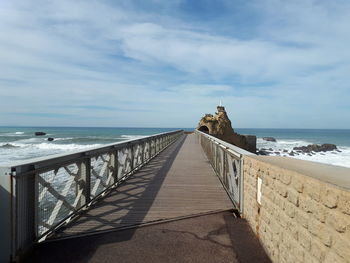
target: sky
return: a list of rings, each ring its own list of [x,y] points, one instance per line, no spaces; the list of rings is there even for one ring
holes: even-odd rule
[[[280,0],[198,0],[194,1],[176,0],[102,0],[98,1],[62,0],[0,0],[0,126],[80,126],[143,127],[195,127],[204,113],[215,113],[217,104],[222,101],[235,128],[350,128],[350,0],[319,1],[301,0],[290,1]]]

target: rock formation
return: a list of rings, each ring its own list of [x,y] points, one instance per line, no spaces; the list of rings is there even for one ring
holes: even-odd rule
[[[230,119],[228,117],[224,107],[222,106],[218,106],[217,109],[218,112],[214,115],[210,114],[206,114],[200,121],[197,128],[198,130],[209,134],[227,142],[249,151],[255,153],[256,151],[256,136],[248,135],[242,135],[235,133],[232,127]]]
[[[277,140],[273,137],[263,137],[263,140],[273,142],[277,142]]]
[[[310,145],[298,147],[294,147],[293,150],[297,151],[306,152],[304,153],[317,152],[321,152],[332,151],[337,150],[337,146],[333,144],[324,144],[320,145],[314,144],[310,144]]]

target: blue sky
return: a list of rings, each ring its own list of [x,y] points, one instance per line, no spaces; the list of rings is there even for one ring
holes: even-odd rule
[[[0,125],[168,127],[195,127],[204,113],[214,113],[221,99],[226,107],[234,127],[273,128],[350,128],[350,2],[345,0],[326,1],[232,0],[215,1],[203,0],[189,1],[181,0],[163,1],[159,0],[81,1],[1,0],[0,8]]]

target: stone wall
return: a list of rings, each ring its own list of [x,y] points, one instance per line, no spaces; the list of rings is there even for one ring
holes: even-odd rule
[[[350,262],[350,169],[281,157],[245,156],[244,161],[244,202],[243,215],[247,220],[273,262],[330,262],[334,263],[341,262]],[[258,189],[258,178],[262,179],[260,205],[257,201]]]

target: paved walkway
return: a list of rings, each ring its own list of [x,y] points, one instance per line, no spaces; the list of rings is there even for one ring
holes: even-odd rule
[[[233,209],[232,204],[201,148],[195,134],[185,135],[165,150],[104,199],[100,201],[80,218],[66,227],[57,234],[61,237],[76,235],[84,235],[98,232],[118,229],[138,225],[177,219],[202,214]]]
[[[271,263],[245,219],[235,218],[232,213],[226,211],[202,216],[196,216],[191,218],[136,228],[108,232],[90,236],[46,242],[39,245],[28,262],[63,262],[67,263],[73,262],[108,263],[112,262],[131,263],[164,263],[195,263],[257,263]]]

